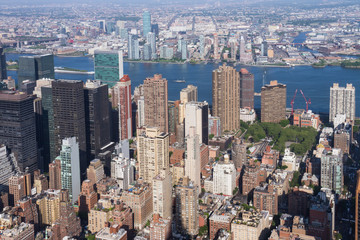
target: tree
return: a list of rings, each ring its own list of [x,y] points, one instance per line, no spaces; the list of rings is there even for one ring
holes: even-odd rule
[[[283,127],[287,127],[285,126],[289,125],[289,123],[290,123],[288,119],[284,120],[282,120],[280,121],[280,125]]]
[[[300,177],[300,173],[299,171],[295,171],[293,174],[293,177],[291,181],[290,182],[290,187],[300,186],[299,185]]]
[[[214,136],[214,134],[209,134],[209,140],[211,140]]]

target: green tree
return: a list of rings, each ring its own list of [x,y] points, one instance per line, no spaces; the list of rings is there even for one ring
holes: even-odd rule
[[[290,124],[289,120],[287,118],[286,120],[282,120],[280,121],[280,125],[283,127],[285,127]]]

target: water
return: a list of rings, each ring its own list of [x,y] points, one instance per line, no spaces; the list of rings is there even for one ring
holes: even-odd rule
[[[247,69],[255,75],[255,91],[260,92],[263,78],[263,74],[266,70],[265,80],[265,84],[270,82],[270,80],[276,80],[287,85],[287,107],[291,107],[290,102],[296,89],[302,89],[307,98],[311,98],[311,105],[308,107],[315,112],[323,112],[327,113],[329,110],[329,103],[330,87],[334,83],[339,83],[342,87],[351,82],[359,92],[360,88],[360,69],[346,69],[339,67],[313,68],[310,66],[300,66],[291,68],[271,67],[247,67]],[[175,100],[179,99],[179,91],[190,83],[198,87],[198,95],[199,101],[208,101],[211,105],[212,101],[212,71],[219,66],[216,64],[177,64],[155,63],[130,63],[126,62],[124,65],[124,72],[129,75],[132,81],[132,88],[142,83],[145,78],[152,76],[157,73],[161,73],[164,77],[168,79],[168,86],[169,100]],[[59,57],[55,56],[55,66],[70,67],[90,71],[94,71],[93,59],[86,57]],[[93,77],[93,75],[71,74],[61,74],[57,73],[55,77],[58,79],[63,79],[86,80]],[[295,100],[294,108],[300,108],[305,109],[305,102],[299,91]],[[19,54],[8,54],[7,59],[18,60]],[[260,108],[260,97],[255,97],[255,108]],[[8,75],[17,79],[17,71],[8,71]],[[187,83],[177,83],[173,81],[179,79],[185,79]],[[360,103],[360,95],[356,94],[356,103]],[[356,116],[360,116],[360,108],[357,106]],[[239,65],[236,69],[240,69]]]

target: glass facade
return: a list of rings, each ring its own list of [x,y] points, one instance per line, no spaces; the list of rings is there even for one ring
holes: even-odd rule
[[[120,79],[119,74],[119,59],[118,52],[95,52],[94,65],[95,63],[95,79],[97,80],[101,80],[103,84],[108,84],[109,88],[113,87],[119,80]]]
[[[146,12],[143,13],[143,35],[146,36],[150,31],[151,33],[151,17],[150,13],[146,11]]]

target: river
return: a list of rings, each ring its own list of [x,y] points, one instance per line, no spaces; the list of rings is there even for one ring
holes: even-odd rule
[[[342,87],[351,82],[359,92],[360,88],[360,69],[346,69],[339,67],[314,68],[310,66],[298,66],[290,68],[274,67],[257,67],[251,66],[246,68],[255,75],[255,91],[260,92],[263,80],[263,75],[265,71],[265,84],[270,82],[270,80],[276,80],[287,85],[287,107],[290,107],[291,100],[296,89],[302,89],[307,98],[311,98],[311,104],[309,108],[316,112],[328,113],[329,109],[329,103],[330,87],[334,83],[339,83]],[[132,81],[132,89],[142,83],[146,77],[152,76],[156,73],[162,74],[168,81],[168,90],[169,100],[175,100],[179,99],[179,91],[187,85],[192,84],[198,87],[198,95],[199,101],[208,101],[211,105],[212,101],[212,71],[218,67],[218,64],[178,64],[156,63],[134,63],[124,62],[124,72],[129,75]],[[93,59],[88,57],[63,57],[55,56],[54,61],[56,67],[67,67],[90,71],[94,71],[94,66]],[[83,80],[92,79],[94,75],[70,74],[56,73],[55,77],[58,79],[66,79]],[[301,95],[297,94],[295,101],[294,108],[305,108],[305,102]],[[18,60],[19,54],[7,54],[7,60]],[[255,108],[260,108],[260,97],[255,97]],[[8,71],[8,75],[17,79],[17,71]],[[177,83],[173,81],[179,79],[185,79],[187,83]],[[356,103],[360,103],[360,95],[356,93]],[[360,109],[357,105],[356,116],[360,116]],[[238,70],[242,66],[237,66]]]

